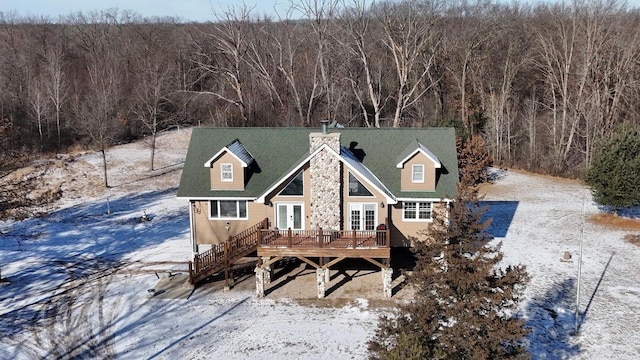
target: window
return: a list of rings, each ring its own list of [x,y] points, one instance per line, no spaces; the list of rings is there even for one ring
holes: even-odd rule
[[[432,202],[403,202],[403,220],[414,221],[427,221],[432,220]]]
[[[209,202],[210,207],[209,218],[212,219],[247,219],[247,201],[241,200],[213,200]]]
[[[349,203],[349,229],[352,230],[362,231],[363,230],[375,230],[376,225],[377,213],[377,203],[372,204],[370,203]]]
[[[224,182],[232,182],[233,180],[233,164],[229,163],[223,163],[220,165],[221,171],[221,181]]]
[[[304,188],[303,183],[303,171],[300,171],[289,183],[280,193],[279,195],[292,196],[302,196]]]
[[[412,182],[415,183],[423,183],[424,181],[424,165],[422,164],[416,164],[412,165]]]
[[[374,195],[361,183],[350,173],[349,174],[348,184],[349,192],[349,196],[366,196],[370,197]]]

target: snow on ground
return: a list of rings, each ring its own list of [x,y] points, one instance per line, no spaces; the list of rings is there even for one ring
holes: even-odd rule
[[[637,359],[640,351],[640,275],[636,266],[640,248],[624,241],[625,232],[597,226],[582,219],[583,207],[586,218],[599,212],[587,188],[573,181],[509,171],[502,174],[495,184],[484,187],[488,208],[487,217],[494,217],[494,222],[489,230],[502,244],[506,264],[525,264],[531,277],[521,310],[533,332],[528,336],[532,357],[540,359],[574,358],[587,359]],[[578,323],[579,331],[575,337],[575,310],[580,240],[584,231],[583,256]],[[572,256],[572,262],[559,261],[567,250]]]
[[[10,282],[0,287],[0,359],[83,358],[164,359],[254,358],[277,359],[317,358],[322,359],[365,359],[367,342],[375,330],[379,315],[389,310],[356,296],[340,302],[333,299],[302,301],[284,298],[281,291],[296,284],[295,278],[263,299],[255,299],[250,268],[233,290],[224,292],[220,283],[201,286],[187,299],[152,299],[147,292],[165,270],[184,271],[190,256],[187,203],[174,197],[190,133],[189,129],[164,133],[159,139],[156,171],[148,170],[148,151],[142,142],[114,147],[108,153],[111,189],[101,187],[100,156],[90,153],[65,157],[66,163],[48,172],[50,182],[63,180],[63,197],[49,215],[18,222],[0,223],[0,264],[2,277]],[[509,171],[501,173],[495,184],[484,187],[490,217],[494,218],[490,231],[503,243],[506,264],[525,263],[531,276],[521,314],[533,330],[528,339],[530,351],[535,359],[577,358],[584,359],[635,359],[640,351],[640,277],[635,265],[640,249],[622,240],[625,233],[585,223],[579,326],[579,335],[573,335],[575,299],[583,201],[586,215],[598,212],[586,189],[576,182]],[[571,252],[573,262],[560,262],[565,250]],[[355,277],[344,285],[364,280],[370,275]],[[149,222],[138,222],[144,212],[153,219]],[[338,290],[329,297],[344,296]]]

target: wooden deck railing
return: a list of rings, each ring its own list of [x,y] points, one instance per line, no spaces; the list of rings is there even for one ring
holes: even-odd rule
[[[268,227],[268,219],[265,219],[260,222],[245,230],[231,237],[225,242],[221,244],[213,245],[210,249],[195,255],[192,263],[189,263],[189,269],[191,282],[195,283],[220,270],[227,268],[240,258],[256,250],[260,237],[260,230]]]
[[[349,248],[372,248],[389,247],[389,230],[369,230],[365,231],[347,230],[294,230],[290,229],[284,230],[274,230],[262,229],[260,235],[259,247],[314,248],[320,248],[327,247],[348,249]]]

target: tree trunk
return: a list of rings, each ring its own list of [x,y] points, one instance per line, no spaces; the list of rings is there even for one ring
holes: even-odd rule
[[[154,160],[156,144],[156,133],[155,129],[152,133],[151,144],[150,164],[150,171],[153,171],[154,169]]]
[[[104,147],[105,146],[103,146],[100,151],[102,156],[103,164],[103,170],[104,184],[105,188],[109,188],[107,170],[107,166],[106,153]]]

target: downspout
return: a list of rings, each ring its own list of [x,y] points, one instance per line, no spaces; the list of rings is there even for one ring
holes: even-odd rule
[[[446,206],[445,219],[446,219],[445,223],[447,226],[447,228],[450,224],[449,216],[450,212],[451,202],[452,202],[450,199],[446,199]]]
[[[194,257],[198,254],[198,248],[196,240],[196,230],[195,228],[196,224],[194,212],[195,212],[195,208],[196,204],[195,201],[190,201],[189,213],[190,223],[190,239],[192,246],[192,253]]]

